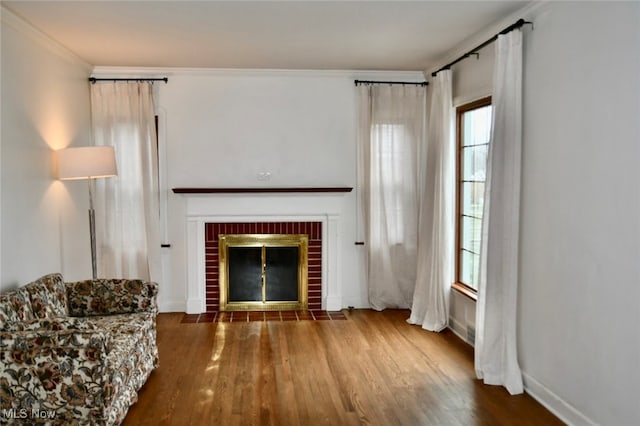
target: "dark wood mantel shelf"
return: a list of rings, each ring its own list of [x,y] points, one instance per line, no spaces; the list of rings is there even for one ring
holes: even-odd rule
[[[195,188],[172,188],[173,192],[177,194],[213,194],[236,193],[343,193],[350,192],[354,189],[351,187],[249,187],[227,188],[222,188],[218,187],[214,188],[204,188],[199,187]]]

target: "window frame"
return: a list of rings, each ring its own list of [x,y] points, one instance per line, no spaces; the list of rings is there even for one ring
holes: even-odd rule
[[[488,106],[492,106],[492,97],[488,96],[483,98],[461,105],[456,108],[456,199],[455,246],[455,269],[454,280],[452,288],[471,299],[477,301],[478,294],[477,290],[465,284],[460,280],[461,274],[461,262],[462,217],[461,194],[462,196],[463,177],[463,115],[468,112]]]

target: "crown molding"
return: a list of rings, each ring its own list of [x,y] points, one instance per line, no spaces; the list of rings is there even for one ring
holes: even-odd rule
[[[532,17],[536,14],[543,8],[548,6],[553,0],[537,0],[526,4],[526,6],[511,14],[504,17],[471,36],[462,41],[452,49],[448,51],[446,55],[434,63],[438,64],[425,71],[425,75],[431,80],[431,73],[437,71],[444,65],[449,63],[498,33],[521,18],[529,21],[533,21]]]
[[[4,3],[0,3],[0,20],[3,26],[7,25],[23,35],[28,37],[50,52],[68,61],[87,69],[88,73],[94,66],[87,62],[72,51],[34,26],[24,19],[10,10]]]
[[[424,81],[424,71],[391,71],[363,70],[319,70],[297,69],[259,69],[249,68],[245,69],[229,68],[190,68],[156,67],[127,67],[95,66],[92,72],[92,76],[99,77],[118,77],[125,78],[148,77],[198,76],[233,77],[260,77],[337,78],[360,79],[374,79],[385,80],[392,79],[405,81],[418,82]]]

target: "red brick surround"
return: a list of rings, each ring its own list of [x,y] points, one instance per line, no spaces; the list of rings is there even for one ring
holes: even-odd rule
[[[308,244],[308,310],[321,310],[322,278],[322,222],[259,222],[257,223],[206,223],[205,228],[206,312],[210,313],[219,311],[219,263],[218,234],[307,234],[309,238]]]

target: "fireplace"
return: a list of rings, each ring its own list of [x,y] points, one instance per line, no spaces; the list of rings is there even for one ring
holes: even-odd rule
[[[307,310],[308,234],[220,234],[219,239],[219,276],[220,298],[219,307],[221,311],[250,310]]]
[[[169,309],[184,310],[190,314],[220,311],[220,304],[218,236],[224,234],[309,234],[308,269],[308,309],[334,311],[343,308],[342,288],[345,284],[345,275],[352,277],[353,262],[346,264],[342,259],[342,252],[346,249],[349,254],[352,243],[349,231],[344,228],[344,214],[349,211],[350,200],[344,197],[352,188],[174,188],[173,192],[184,196],[185,240],[186,299],[183,307],[177,303]],[[178,241],[175,248],[181,248]]]
[[[204,223],[206,313],[227,310],[298,310],[303,309],[322,310],[322,222],[255,222],[247,223],[230,222],[226,223]],[[283,259],[296,257],[296,268],[295,273],[281,266]],[[230,280],[234,274],[242,280],[246,279],[248,288],[242,289],[233,286]],[[230,256],[240,263],[237,269],[229,263]],[[276,269],[286,269],[273,275]],[[296,298],[291,297],[294,289]]]

